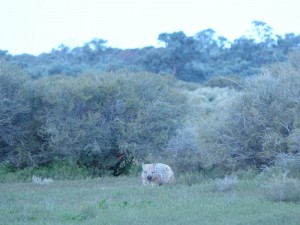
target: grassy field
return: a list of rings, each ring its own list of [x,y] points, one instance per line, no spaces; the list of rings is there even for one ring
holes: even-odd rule
[[[292,224],[299,225],[300,217],[300,204],[291,202],[273,202],[265,198],[255,179],[239,179],[236,184],[227,190],[218,189],[218,180],[209,179],[193,184],[186,182],[188,178],[179,178],[174,186],[150,187],[142,187],[140,177],[106,177],[102,178],[71,181],[56,181],[48,185],[40,185],[32,183],[0,183],[0,225],[27,224],[52,224],[115,224],[129,225],[154,224],[187,224],[215,225],[222,224],[227,225],[242,224],[255,225],[259,224],[286,225]]]

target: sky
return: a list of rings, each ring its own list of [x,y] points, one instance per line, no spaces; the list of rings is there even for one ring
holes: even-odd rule
[[[300,31],[299,23],[300,19],[300,0],[0,0],[0,50],[6,50],[12,55],[25,53],[37,55],[43,52],[48,52],[62,44],[71,47],[81,46],[95,38],[107,40],[107,46],[118,48],[140,48],[148,46],[159,46],[158,35],[165,32],[170,33],[182,30],[186,35],[191,36],[207,28],[212,28],[219,35],[233,40],[249,33],[252,27],[251,22],[256,20],[265,22],[274,29],[274,33],[281,35],[292,32],[298,35]]]

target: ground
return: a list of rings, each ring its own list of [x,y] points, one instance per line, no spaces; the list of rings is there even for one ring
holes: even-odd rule
[[[0,224],[21,224],[57,224],[120,224],[125,225],[156,224],[193,224],[210,225],[259,224],[286,225],[299,224],[300,218],[300,203],[273,202],[266,199],[259,190],[256,181],[247,179],[239,180],[236,188],[224,192],[216,191],[216,180],[211,179],[199,181],[199,183],[191,183],[185,178],[179,178],[173,186],[151,187],[145,187],[141,184],[140,177],[104,177],[106,178],[89,179],[73,181],[55,181],[48,185],[40,185],[32,183],[0,183]]]

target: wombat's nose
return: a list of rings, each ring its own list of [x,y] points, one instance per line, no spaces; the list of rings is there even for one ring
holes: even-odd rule
[[[147,176],[147,179],[150,180],[153,178],[151,176]]]

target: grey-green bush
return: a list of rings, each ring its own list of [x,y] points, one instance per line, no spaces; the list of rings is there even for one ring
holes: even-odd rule
[[[97,74],[87,74],[75,77],[61,75],[47,76],[34,80],[17,68],[6,64],[0,64],[0,73],[0,162],[15,168],[49,166],[55,159],[64,160],[72,165],[76,164],[85,168],[92,168],[95,174],[105,170],[113,170],[116,175],[129,170],[134,159],[145,160],[151,156],[159,157],[170,139],[181,125],[185,112],[185,96],[177,89],[175,79],[154,74],[139,72],[118,71],[113,73]]]
[[[264,196],[271,201],[280,202],[278,201],[293,202],[299,202],[300,200],[300,182],[298,179],[290,178],[286,176],[288,174],[284,173],[286,174],[280,174],[272,178],[268,179],[261,185],[263,192]]]
[[[211,169],[216,162],[222,160],[222,155],[220,155],[218,149],[214,148],[215,144],[213,141],[209,143],[209,138],[214,136],[210,134],[212,125],[218,124],[222,116],[223,109],[228,107],[238,93],[235,90],[227,88],[222,88],[200,87],[199,85],[197,89],[183,89],[183,93],[185,93],[188,99],[187,113],[185,117],[185,123],[181,128],[177,130],[176,135],[170,139],[165,150],[166,155],[165,160],[167,159],[169,164],[174,168],[177,173],[197,172],[197,173],[204,169]]]
[[[48,150],[44,153],[50,160],[55,156],[77,162],[80,165],[102,169],[113,169],[117,175],[121,166],[129,166],[133,158],[146,159],[151,155],[159,156],[170,138],[181,123],[182,118],[185,112],[185,98],[174,86],[175,81],[169,78],[147,73],[129,73],[125,71],[116,73],[98,74],[87,74],[76,78],[63,76],[46,77],[35,82],[36,99],[40,99],[41,110],[44,115],[45,123],[42,129],[43,134],[48,138]]]
[[[246,79],[244,83],[244,89],[232,103],[230,107],[223,109],[222,118],[214,124],[210,124],[202,133],[203,142],[212,155],[219,155],[214,162],[216,166],[222,166],[234,168],[260,167],[272,165],[279,153],[297,154],[299,152],[300,140],[297,135],[300,125],[300,73],[299,68],[294,67],[292,63],[288,62],[275,65],[264,70],[260,75]],[[293,63],[296,59],[295,56],[293,56]],[[300,63],[300,57],[296,60]]]
[[[300,153],[294,154],[292,154],[280,153],[276,158],[274,165],[273,166],[264,168],[263,173],[263,174],[267,175],[280,174],[287,174],[289,177],[294,178],[300,178]]]
[[[198,132],[196,128],[191,125],[188,125],[177,131],[176,135],[171,138],[165,150],[166,157],[169,162],[168,163],[175,169],[177,173],[198,172],[203,166],[201,162],[203,162],[202,157],[202,150],[199,145],[200,143],[198,139]]]
[[[30,125],[28,120],[30,113],[30,102],[25,95],[25,85],[29,80],[29,76],[15,66],[11,66],[3,62],[0,65],[0,162],[8,160],[12,162],[17,168],[22,167],[26,160],[30,160],[32,149],[26,152],[25,149],[30,136],[30,131],[29,129]]]

